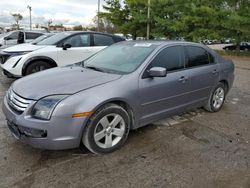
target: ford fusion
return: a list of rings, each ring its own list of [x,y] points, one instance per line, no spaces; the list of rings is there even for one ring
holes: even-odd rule
[[[202,107],[211,112],[217,112],[222,108],[225,98],[233,83],[234,77],[234,66],[232,61],[224,59],[208,48],[200,44],[184,42],[158,41],[129,41],[115,44],[101,51],[83,62],[71,66],[56,68],[34,74],[18,80],[13,83],[4,99],[3,111],[6,116],[8,126],[10,130],[17,139],[34,147],[52,150],[57,150],[73,148],[85,145],[91,152],[101,154],[111,152],[121,147],[125,142],[131,129],[136,129],[153,122],[197,107]]]

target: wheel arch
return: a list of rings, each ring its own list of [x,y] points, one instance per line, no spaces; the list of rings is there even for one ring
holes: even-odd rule
[[[108,104],[115,104],[124,108],[128,113],[130,118],[131,124],[130,129],[135,129],[136,127],[136,123],[135,112],[134,108],[130,105],[128,101],[121,99],[110,99],[105,101],[104,101],[95,107],[93,110],[94,113],[99,109]]]
[[[226,90],[226,94],[228,92],[229,88],[229,84],[227,80],[224,79],[219,82],[223,84],[224,84]]]
[[[26,73],[27,68],[32,62],[39,61],[44,61],[48,63],[53,67],[57,67],[58,66],[56,62],[52,58],[44,56],[38,56],[31,58],[27,60],[24,64],[22,68],[22,76],[25,76],[25,71]]]

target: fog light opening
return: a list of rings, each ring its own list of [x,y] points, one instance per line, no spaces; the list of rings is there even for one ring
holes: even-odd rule
[[[30,128],[24,127],[20,127],[20,130],[25,136],[35,138],[43,138],[47,137],[47,132],[46,130],[42,130]]]

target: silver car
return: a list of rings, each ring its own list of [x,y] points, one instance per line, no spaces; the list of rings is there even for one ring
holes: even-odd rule
[[[6,116],[9,129],[16,138],[35,147],[52,150],[75,148],[84,144],[91,152],[101,154],[111,152],[119,148],[124,144],[131,129],[136,129],[160,119],[168,117],[198,107],[203,107],[211,112],[217,112],[222,108],[226,95],[232,86],[234,78],[234,66],[232,61],[224,59],[204,45],[194,43],[165,41],[131,41],[115,44],[105,49],[81,63],[40,72],[15,81],[4,98],[3,111]]]

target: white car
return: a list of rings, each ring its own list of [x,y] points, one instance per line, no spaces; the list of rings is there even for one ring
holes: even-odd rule
[[[3,50],[0,54],[0,64],[2,68],[5,75],[9,77],[21,77],[37,72],[54,67],[60,66],[64,66],[70,64],[76,63],[84,60],[107,46],[111,45],[117,42],[123,41],[124,39],[118,36],[113,35],[105,33],[91,32],[63,32],[50,37],[37,43],[36,45],[24,46],[14,46]]]
[[[27,51],[33,51],[34,47],[35,49],[34,45],[35,45],[43,40],[44,40],[56,34],[53,33],[45,33],[39,37],[35,39],[30,42],[21,44],[15,45],[15,48],[12,49],[23,49],[21,50],[25,49]],[[0,53],[1,55],[1,51]]]
[[[43,40],[44,40],[56,34],[54,33],[44,33],[44,34],[37,38],[28,43],[22,44],[25,45],[29,45],[32,44],[30,45],[35,45]]]
[[[30,31],[20,30],[16,30],[18,31],[13,31],[6,33],[0,35],[0,48],[2,49],[18,44],[26,43],[30,42],[35,39],[43,35],[43,33],[35,31]]]

